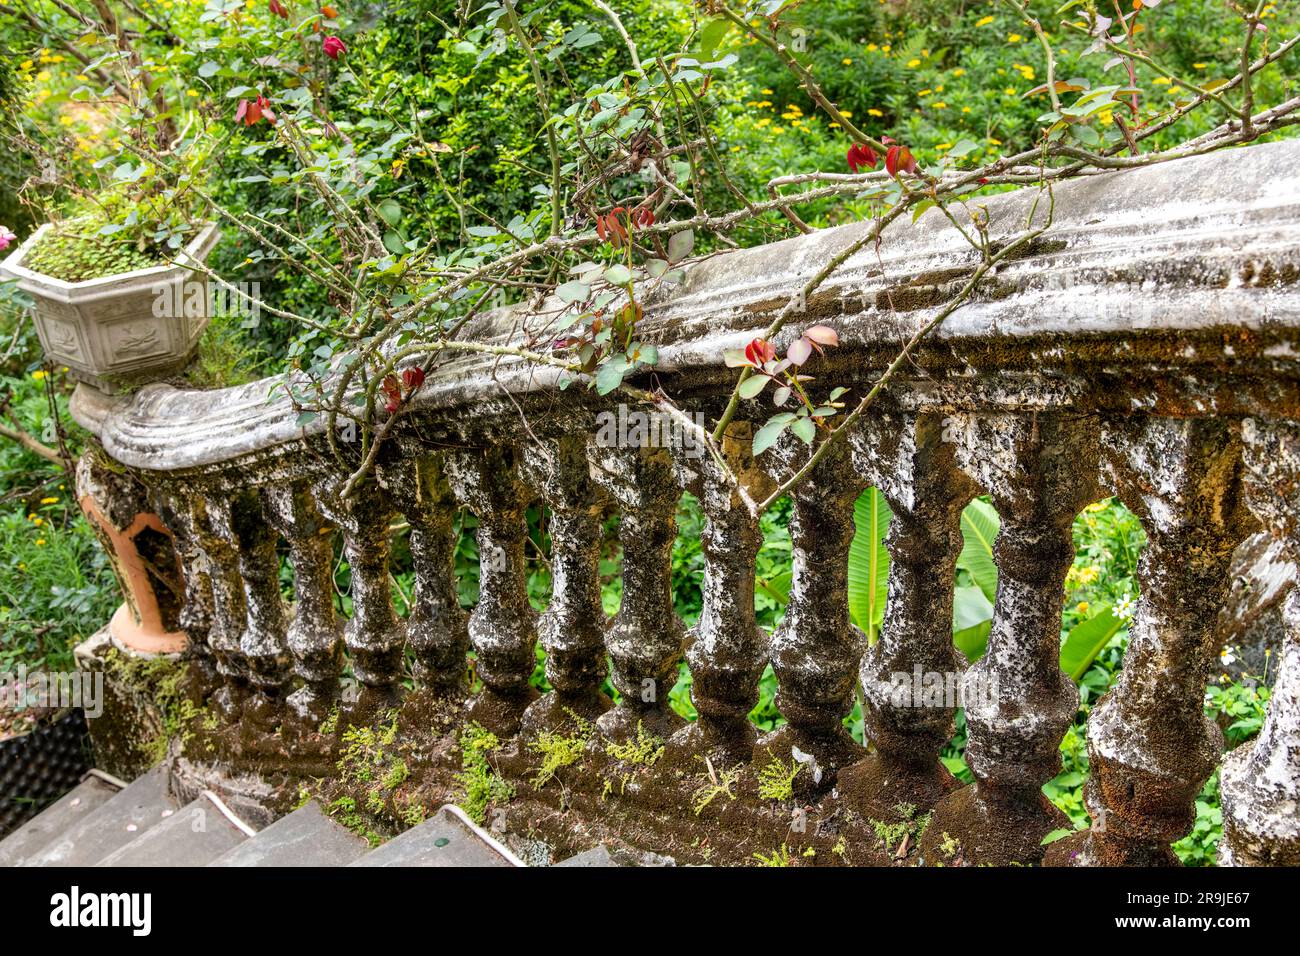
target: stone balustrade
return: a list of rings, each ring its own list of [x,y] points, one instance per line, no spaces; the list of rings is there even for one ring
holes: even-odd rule
[[[604,793],[573,786],[558,799],[591,827],[690,854],[703,833],[724,860],[781,843],[802,812],[843,858],[863,863],[852,842],[901,804],[930,819],[918,841],[924,862],[941,862],[956,844],[965,863],[1147,864],[1173,861],[1169,845],[1190,830],[1198,790],[1221,765],[1226,863],[1300,863],[1300,598],[1287,604],[1288,632],[1266,724],[1257,739],[1229,755],[1202,702],[1220,650],[1213,622],[1229,588],[1228,559],[1245,536],[1263,527],[1300,558],[1300,143],[1287,141],[1057,186],[1054,226],[996,273],[930,337],[860,425],[792,493],[792,584],[785,620],[771,635],[756,624],[753,600],[759,517],[748,508],[807,460],[808,449],[794,437],[753,458],[749,436],[772,412],[765,399],[744,402],[723,446],[740,487],[688,442],[610,448],[597,441],[594,416],[620,403],[577,385],[556,390],[559,372],[500,357],[447,360],[417,393],[367,482],[346,498],[321,418],[305,426],[267,381],[206,393],[153,384],[119,399],[82,387],[72,409],[110,457],[146,488],[172,526],[184,575],[184,622],[224,720],[273,735],[298,720],[310,733],[354,682],[356,720],[415,700],[481,724],[525,767],[533,740],[581,721],[592,766],[649,735],[665,742],[658,789],[606,776]],[[654,382],[686,412],[716,420],[735,380],[721,355],[753,338],[803,282],[867,227],[855,224],[693,262],[680,285],[648,300],[641,333],[660,350]],[[1090,830],[1044,847],[1043,836],[1069,822],[1043,797],[1079,695],[1058,664],[1064,579],[1073,559],[1071,522],[1087,504],[1115,494],[1141,519],[1149,540],[1140,565],[1141,593],[1120,678],[1088,718]],[[849,259],[807,302],[778,345],[814,321],[837,329],[842,344],[812,366],[816,387],[844,386],[860,396],[902,345],[970,276],[974,253],[934,210]],[[963,506],[986,494],[1003,518],[994,553],[1000,575],[987,654],[969,669],[952,647],[952,590]],[[875,485],[895,512],[887,544],[892,559],[884,624],[874,645],[849,619],[845,570],[856,496]],[[937,759],[954,726],[952,705],[900,706],[885,685],[915,667],[997,690],[966,700],[970,785],[959,785]],[[684,490],[699,497],[705,521],[702,614],[689,631],[674,611],[669,576],[676,507]],[[527,508],[548,509],[554,594],[540,618],[527,600]],[[793,819],[745,799],[744,774],[775,760],[795,767]],[[476,518],[480,598],[468,617],[458,602],[453,560],[459,512]],[[601,609],[600,564],[608,514],[618,514],[624,597],[614,618]],[[391,528],[407,523],[416,587],[408,616],[396,613],[390,571]],[[1024,230],[1034,190],[985,198],[993,238],[1004,241]],[[785,726],[761,736],[746,718],[770,662]],[[686,724],[668,704],[682,659],[692,672],[696,721]],[[537,317],[496,314],[475,335],[507,343]],[[351,571],[350,615],[339,614],[332,581],[336,539]],[[866,747],[843,728],[857,693],[862,699]],[[551,690],[540,698],[530,684],[540,640]],[[292,606],[281,600],[278,553],[293,567]]]

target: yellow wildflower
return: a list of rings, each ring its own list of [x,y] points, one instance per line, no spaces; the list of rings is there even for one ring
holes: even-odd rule
[[[981,27],[986,26],[994,22],[995,17],[991,16],[985,16],[976,22],[976,27]]]

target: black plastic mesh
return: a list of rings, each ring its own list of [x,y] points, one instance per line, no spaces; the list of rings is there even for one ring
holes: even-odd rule
[[[0,838],[10,833],[74,787],[92,765],[90,745],[83,710],[75,708],[52,720],[43,721],[27,734],[0,743]]]

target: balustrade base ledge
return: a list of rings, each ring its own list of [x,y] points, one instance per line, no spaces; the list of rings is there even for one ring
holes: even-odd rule
[[[776,853],[814,865],[910,865],[960,862],[960,854],[940,847],[927,861],[916,852],[927,818],[918,808],[902,807],[878,816],[856,810],[833,788],[818,797],[771,798],[760,793],[762,761],[720,766],[704,759],[668,759],[653,750],[633,756],[635,745],[623,751],[621,759],[607,751],[611,742],[589,722],[570,720],[565,728],[505,738],[487,756],[491,773],[514,791],[509,800],[489,804],[485,825],[524,857],[558,860],[599,844],[670,858],[681,864],[754,865]],[[406,694],[399,708],[377,711],[352,703],[342,703],[324,728],[296,724],[290,717],[270,731],[215,720],[207,706],[194,711],[172,740],[167,757],[174,792],[184,799],[209,789],[224,798],[239,815],[260,827],[293,810],[310,795],[339,821],[383,840],[396,835],[421,811],[429,814],[445,803],[467,804],[462,742],[466,728],[475,725],[462,702],[419,690]],[[538,785],[546,738],[552,747],[582,742],[581,756]],[[387,756],[358,775],[356,740],[380,740],[387,732]],[[398,761],[405,768],[401,774],[388,775]],[[365,808],[360,824],[356,808]]]

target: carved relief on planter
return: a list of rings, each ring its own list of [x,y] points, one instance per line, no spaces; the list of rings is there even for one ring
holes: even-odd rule
[[[200,230],[174,263],[78,282],[64,282],[24,267],[23,260],[51,226],[43,226],[0,265],[0,277],[18,279],[17,287],[33,298],[32,315],[44,352],[50,360],[67,366],[75,377],[106,392],[159,380],[180,371],[189,362],[210,316],[206,282],[185,263],[202,262],[221,235],[214,223]]]

